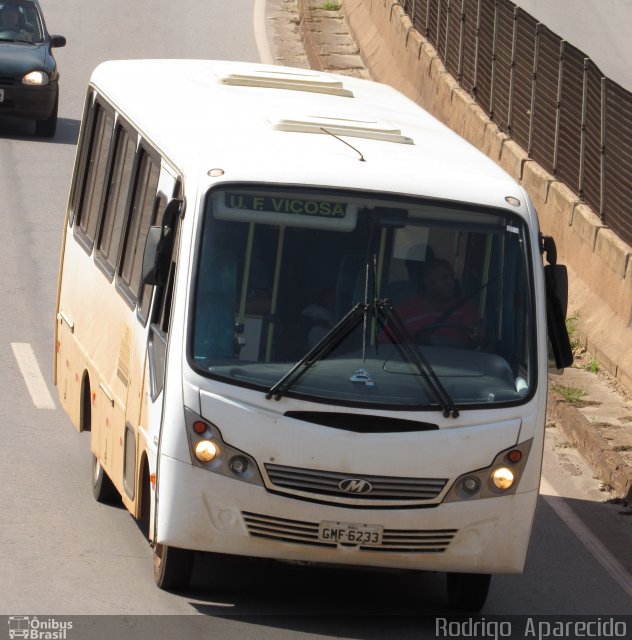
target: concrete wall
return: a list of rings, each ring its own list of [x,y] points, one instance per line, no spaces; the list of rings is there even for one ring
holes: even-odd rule
[[[523,184],[537,208],[543,233],[554,236],[558,250],[558,262],[568,265],[570,280],[569,317],[576,316],[576,336],[603,366],[628,388],[632,390],[632,248],[601,223],[600,218],[563,183],[557,180],[534,161],[528,158],[526,152],[505,134],[500,132],[486,114],[446,70],[433,47],[416,31],[396,0],[342,0],[348,25],[358,44],[362,56],[374,79],[391,85],[415,101],[501,165],[507,172]]]

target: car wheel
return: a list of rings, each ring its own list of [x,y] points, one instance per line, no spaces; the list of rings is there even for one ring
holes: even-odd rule
[[[194,562],[194,551],[179,548],[161,544],[154,545],[154,577],[156,585],[161,589],[166,590],[181,590],[188,586],[192,574]]]
[[[93,495],[97,502],[108,504],[112,503],[118,500],[120,496],[116,488],[103,468],[96,456],[92,453],[92,479]]]
[[[50,138],[55,136],[58,117],[58,97],[56,97],[54,107],[52,113],[47,119],[41,120],[37,120],[35,130],[37,136]]]
[[[447,589],[448,603],[451,609],[460,611],[471,612],[478,612],[484,606],[488,593],[491,579],[491,575],[487,574],[447,573]]]

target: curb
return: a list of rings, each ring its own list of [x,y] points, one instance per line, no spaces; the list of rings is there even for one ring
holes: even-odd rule
[[[579,453],[604,483],[613,489],[617,497],[624,500],[632,501],[632,469],[616,451],[612,450],[608,442],[598,432],[590,421],[576,408],[553,391],[549,390],[547,406],[547,423],[554,423],[556,427],[569,441],[576,446]]]
[[[298,0],[298,7],[303,43],[310,68],[326,72],[340,73],[366,79],[370,78],[369,72],[360,53],[357,43],[351,34],[347,25],[346,16],[341,4],[338,9],[327,10],[322,8],[322,0]]]

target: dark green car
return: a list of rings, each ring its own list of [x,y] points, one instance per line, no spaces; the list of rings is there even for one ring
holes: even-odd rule
[[[48,34],[38,0],[0,0],[0,116],[11,116],[36,120],[36,135],[46,137],[53,137],[56,131],[59,93],[57,64],[52,54],[52,48],[65,46],[67,40],[62,36]]]

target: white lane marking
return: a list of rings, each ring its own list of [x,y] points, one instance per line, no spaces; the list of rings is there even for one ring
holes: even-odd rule
[[[34,353],[30,344],[26,343],[11,343],[14,355],[34,404],[39,409],[57,409],[49,392]]]
[[[263,64],[274,65],[274,58],[268,42],[266,31],[266,18],[265,14],[266,4],[266,0],[255,0],[253,19],[253,23],[255,39],[256,44],[260,59]]]
[[[542,476],[541,481],[540,492],[542,496],[560,518],[600,564],[628,595],[632,599],[632,577],[626,569],[606,548],[600,541],[584,524],[571,508],[565,502],[546,479]]]

